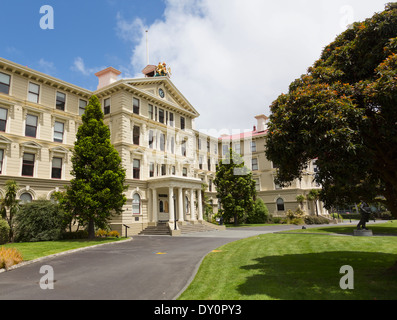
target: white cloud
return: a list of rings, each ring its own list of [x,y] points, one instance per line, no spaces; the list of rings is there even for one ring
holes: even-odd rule
[[[76,57],[71,68],[74,71],[79,72],[84,75],[87,76],[91,76],[97,72],[106,68],[106,67],[103,66],[101,67],[87,68],[85,65],[84,60],[80,57]]]
[[[150,63],[166,62],[172,69],[172,81],[195,107],[201,115],[196,121],[196,128],[206,130],[227,128],[244,130],[255,125],[255,116],[262,113],[269,115],[269,105],[282,93],[287,91],[290,83],[304,73],[319,57],[323,48],[335,38],[351,20],[362,20],[384,9],[384,1],[376,0],[296,0],[274,1],[252,0],[166,0],[166,8],[162,20],[157,20],[148,27],[137,16],[127,22],[118,14],[118,35],[125,40],[131,40],[135,45],[131,54],[131,68],[136,75],[146,66],[146,45],[145,30],[149,30],[149,41]]]
[[[42,71],[42,72],[50,75],[54,75],[56,71],[56,68],[53,62],[47,61],[45,59],[41,58],[38,63],[39,67],[39,70]]]

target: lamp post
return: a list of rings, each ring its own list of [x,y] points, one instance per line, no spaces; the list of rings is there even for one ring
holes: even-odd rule
[[[176,201],[176,196],[174,195],[172,196],[174,203],[174,230],[177,230],[177,226],[176,211],[176,203],[175,199]]]

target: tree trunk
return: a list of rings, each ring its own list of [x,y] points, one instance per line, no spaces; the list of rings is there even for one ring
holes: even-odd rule
[[[88,229],[88,236],[90,240],[91,238],[91,240],[95,238],[95,228],[93,219],[91,219],[89,220]]]

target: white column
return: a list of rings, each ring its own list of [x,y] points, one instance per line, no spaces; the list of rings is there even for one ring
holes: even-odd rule
[[[152,216],[152,222],[158,222],[158,207],[157,190],[155,189],[153,189],[153,194],[152,211],[153,209]]]
[[[203,220],[203,215],[202,198],[201,189],[198,189],[198,220],[201,221]]]
[[[183,222],[184,220],[184,216],[183,199],[183,195],[182,188],[178,188],[178,211],[179,215],[178,216],[178,220],[179,222]]]
[[[173,197],[174,195],[173,188],[170,187],[169,190],[169,222],[174,222],[175,216],[174,218],[175,213],[174,208],[174,201]]]
[[[192,189],[190,189],[190,207],[191,221],[196,221],[196,215],[194,201],[194,190]]]

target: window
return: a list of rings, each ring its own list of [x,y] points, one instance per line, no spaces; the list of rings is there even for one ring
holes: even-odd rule
[[[180,117],[180,121],[181,129],[184,130],[185,130],[185,118],[184,117]]]
[[[209,158],[208,157],[207,164],[208,171],[211,171],[211,159]]]
[[[63,142],[64,130],[64,123],[55,121],[57,122],[54,123],[54,142],[58,142],[62,143]]]
[[[161,174],[162,176],[166,176],[166,166],[167,165],[163,164],[161,166]]]
[[[174,115],[171,111],[169,114],[169,125],[172,127],[174,127]]]
[[[133,143],[134,145],[138,145],[139,147],[140,143],[140,127],[136,126],[134,126],[133,129]]]
[[[251,141],[251,152],[256,152],[256,142],[255,141]]]
[[[278,198],[276,203],[277,205],[277,211],[285,211],[284,200],[282,198]]]
[[[187,168],[183,168],[182,172],[183,176],[183,177],[187,177]]]
[[[212,192],[212,181],[213,180],[209,179],[209,182],[208,186],[209,192]]]
[[[133,162],[133,179],[140,179],[140,160],[134,159]]]
[[[154,149],[154,135],[152,130],[150,130],[149,133],[149,147],[150,149]]]
[[[30,194],[26,192],[22,194],[21,193],[20,200],[22,204],[24,204],[32,202],[33,198],[32,198],[31,194]]]
[[[36,84],[32,83],[29,83],[28,100],[29,101],[35,103],[39,103],[39,96],[40,86]]]
[[[65,109],[66,99],[66,95],[64,93],[58,92],[57,91],[56,98],[56,109],[64,111]]]
[[[181,147],[181,152],[182,156],[185,156],[186,158],[186,140],[182,142]]]
[[[150,163],[149,168],[149,177],[154,177],[154,172],[155,168],[154,163]]]
[[[171,174],[174,175],[176,174],[176,167],[174,166],[172,166],[171,170]]]
[[[136,98],[133,98],[133,113],[134,113],[139,115],[140,113],[140,100]]]
[[[282,188],[276,181],[275,179],[274,181],[275,189],[277,190],[281,190]]]
[[[28,176],[33,177],[34,173],[34,168],[35,156],[34,154],[24,153],[23,158],[22,172],[22,176]]]
[[[10,84],[10,78],[12,78],[8,75],[0,72],[0,93],[2,93],[9,94]]]
[[[239,142],[235,144],[234,147],[234,151],[239,154],[241,154],[241,146]]]
[[[159,108],[159,122],[164,124],[164,110]]]
[[[210,153],[210,141],[207,141],[207,152]]]
[[[148,107],[148,111],[149,119],[153,120],[153,105],[150,105],[149,103]]]
[[[3,166],[4,150],[0,149],[0,174],[2,174],[3,170],[2,171]]]
[[[256,191],[260,191],[260,179],[258,178],[253,179],[255,180],[255,187]]]
[[[108,98],[104,100],[104,113],[105,115],[110,114],[110,98]]]
[[[224,144],[223,146],[222,144],[222,152],[223,156],[228,155],[229,155],[229,145]]]
[[[197,139],[198,150],[201,150],[201,140],[202,139],[198,138]]]
[[[29,115],[29,113],[26,118],[25,136],[36,138],[38,121],[38,117],[33,115]]]
[[[86,106],[88,105],[88,102],[85,100],[81,100],[80,98],[79,103],[79,115],[82,116],[84,114]]]
[[[155,121],[157,121],[157,107],[155,107],[154,118]]]
[[[62,158],[53,158],[52,163],[52,169],[51,178],[56,179],[61,179],[62,175]]]
[[[8,110],[3,108],[0,108],[0,131],[4,132],[6,131],[6,127],[7,119]]]
[[[203,158],[201,155],[199,158],[199,169],[203,169]]]
[[[139,194],[135,193],[133,197],[133,205],[132,203],[133,214],[141,214],[141,199]]]
[[[255,171],[259,170],[258,164],[258,160],[257,158],[253,158],[252,161],[252,170]]]
[[[165,151],[165,134],[161,133],[160,134],[160,151]]]

